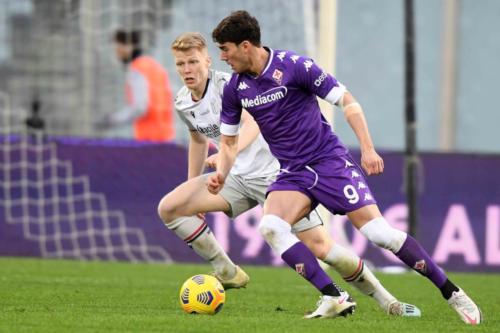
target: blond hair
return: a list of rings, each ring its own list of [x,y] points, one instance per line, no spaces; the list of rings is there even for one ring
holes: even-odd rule
[[[186,32],[177,37],[171,44],[171,49],[177,51],[187,51],[192,49],[196,49],[200,51],[207,49],[207,43],[205,39],[201,33],[195,32]]]

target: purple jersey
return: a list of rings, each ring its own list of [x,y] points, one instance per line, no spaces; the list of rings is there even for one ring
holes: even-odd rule
[[[243,107],[251,114],[258,124],[262,133],[272,152],[280,160],[281,168],[291,171],[333,156],[343,155],[349,153],[347,149],[333,132],[330,126],[321,114],[316,95],[334,104],[345,92],[345,87],[315,64],[311,59],[297,55],[289,51],[272,50],[266,48],[270,54],[268,62],[264,70],[257,78],[247,74],[233,74],[230,81],[224,88],[221,117],[221,133],[227,135],[236,135],[240,121],[241,114]]]

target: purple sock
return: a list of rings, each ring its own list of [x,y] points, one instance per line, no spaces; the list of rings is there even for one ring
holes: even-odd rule
[[[447,277],[418,242],[408,234],[406,239],[400,250],[396,254],[396,256],[411,268],[425,276],[434,283],[436,287],[441,288],[445,284]]]
[[[317,260],[308,248],[301,242],[297,242],[280,256],[288,265],[312,284],[320,291],[326,286],[333,283],[332,279],[321,268],[318,263]]]

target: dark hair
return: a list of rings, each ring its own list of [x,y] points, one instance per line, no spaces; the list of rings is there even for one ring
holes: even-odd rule
[[[232,13],[221,21],[211,34],[214,41],[220,44],[231,42],[237,45],[246,40],[257,47],[261,45],[260,37],[261,39],[260,27],[256,18],[250,15],[247,11],[239,10]]]
[[[133,31],[117,30],[115,33],[114,37],[114,41],[121,44],[126,45],[131,45],[135,47],[133,48],[138,48],[140,45],[140,33],[137,31]]]

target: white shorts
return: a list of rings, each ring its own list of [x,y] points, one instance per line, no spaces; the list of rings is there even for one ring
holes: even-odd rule
[[[260,204],[262,206],[265,200],[267,188],[274,180],[275,176],[246,179],[238,175],[234,175],[230,173],[227,177],[223,188],[219,193],[230,205],[232,211],[226,214],[231,218],[234,218]],[[314,209],[309,215],[296,223],[292,227],[292,231],[295,233],[301,232],[324,224],[317,213]]]

